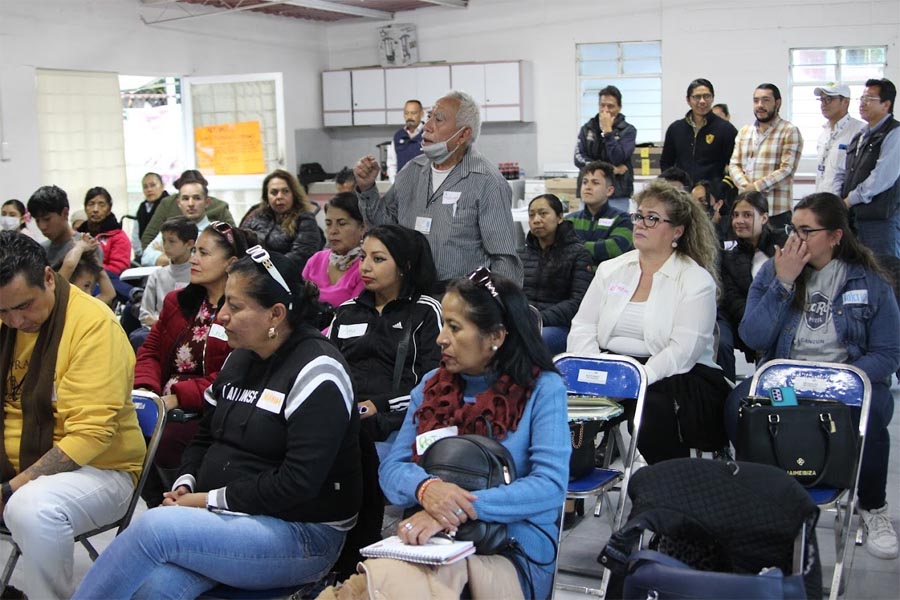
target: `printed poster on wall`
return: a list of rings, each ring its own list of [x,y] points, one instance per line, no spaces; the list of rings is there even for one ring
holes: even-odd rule
[[[220,175],[265,174],[265,167],[260,125],[259,121],[240,122],[199,127],[194,129],[195,147],[198,169],[205,174]]]

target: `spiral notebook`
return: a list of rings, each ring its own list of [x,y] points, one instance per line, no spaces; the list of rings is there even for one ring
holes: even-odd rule
[[[474,553],[475,547],[471,541],[455,541],[443,544],[433,543],[421,545],[408,545],[404,543],[395,535],[360,549],[360,553],[366,558],[391,558],[409,562],[431,565],[446,565],[454,563]]]

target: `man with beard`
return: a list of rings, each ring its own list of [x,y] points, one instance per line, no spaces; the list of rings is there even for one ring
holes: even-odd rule
[[[423,130],[422,155],[415,158],[399,173],[392,187],[381,199],[374,183],[380,168],[374,156],[362,157],[354,169],[360,208],[368,225],[394,223],[423,233],[429,241],[439,279],[437,293],[441,293],[449,280],[464,276],[480,266],[485,266],[521,285],[523,281],[523,267],[515,248],[515,231],[511,211],[511,188],[497,168],[473,147],[481,128],[480,107],[468,93],[452,91],[437,101],[429,113]]]
[[[392,144],[388,146],[387,167],[387,173],[390,181],[394,181],[396,175],[404,166],[408,162],[421,154],[422,133],[424,128],[423,116],[424,112],[420,100],[411,99],[406,102],[404,108],[404,114],[405,126],[401,128],[394,134]]]
[[[766,192],[770,202],[770,224],[776,228],[790,221],[793,177],[799,163],[803,146],[803,140],[799,128],[778,116],[781,105],[781,93],[777,86],[769,82],[758,85],[753,95],[755,123],[743,126],[738,133],[729,167],[731,177],[740,192],[749,191]]]

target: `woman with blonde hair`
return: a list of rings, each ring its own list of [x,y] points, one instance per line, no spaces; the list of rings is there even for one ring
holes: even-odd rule
[[[315,209],[295,176],[287,171],[279,169],[267,175],[263,181],[261,202],[244,217],[241,227],[257,234],[260,245],[271,252],[278,252],[288,257],[302,270],[311,256],[324,246],[324,237],[314,217]]]
[[[568,339],[567,351],[582,354],[605,352],[631,356],[644,363],[649,383],[638,447],[649,463],[689,455],[689,449],[720,450],[726,443],[722,418],[724,401],[730,388],[713,356],[718,280],[717,258],[718,244],[713,225],[701,206],[686,192],[663,182],[652,182],[636,196],[637,211],[633,214],[635,250],[601,263],[574,319]]]

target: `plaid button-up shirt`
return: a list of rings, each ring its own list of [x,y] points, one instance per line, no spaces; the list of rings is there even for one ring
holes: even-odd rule
[[[799,163],[803,146],[803,140],[799,128],[777,116],[765,132],[759,132],[758,123],[743,126],[738,133],[729,167],[729,172],[733,181],[739,188],[750,186],[757,191],[767,193],[771,216],[791,210],[793,175]]]

